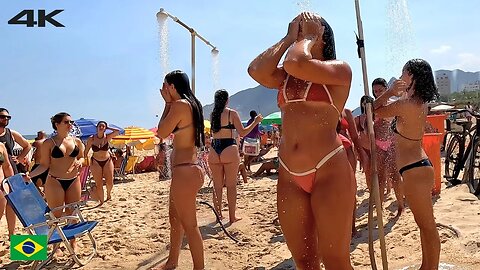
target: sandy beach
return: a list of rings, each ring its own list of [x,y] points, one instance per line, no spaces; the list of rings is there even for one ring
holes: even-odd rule
[[[166,260],[168,253],[169,232],[168,213],[168,198],[170,181],[159,181],[157,172],[134,175],[134,180],[114,184],[113,200],[98,208],[85,209],[83,213],[89,219],[101,222],[93,232],[98,244],[98,254],[84,269],[148,269]],[[232,235],[240,240],[240,244],[235,243],[222,232],[212,211],[203,204],[197,204],[198,221],[204,241],[206,264],[206,269],[295,269],[279,225],[275,222],[276,216],[276,175],[248,181],[238,186],[238,214],[244,219],[226,228]],[[446,189],[443,185],[440,196],[434,198],[434,207],[442,244],[441,259],[444,269],[480,269],[480,202],[477,197],[469,193],[466,185]],[[395,220],[396,207],[393,190],[384,205],[384,219],[389,269],[403,269],[421,262],[421,251],[418,228],[409,209],[399,218]],[[363,173],[357,172],[358,191],[357,196],[358,205],[356,225],[358,232],[351,242],[351,258],[354,269],[371,269],[368,250],[368,233],[367,228],[368,194]],[[2,218],[0,225],[0,249],[1,269],[27,269],[29,265],[9,261],[6,220]],[[178,269],[192,269],[192,265],[188,245],[184,242]],[[198,201],[205,200],[211,202],[211,190],[206,179],[204,187],[198,195]],[[66,258],[60,257],[46,269],[72,269],[66,262]],[[379,241],[375,240],[376,260],[381,270]],[[251,169],[255,170],[260,165],[254,165]],[[81,251],[86,247],[80,244]],[[268,155],[276,155],[271,151]]]

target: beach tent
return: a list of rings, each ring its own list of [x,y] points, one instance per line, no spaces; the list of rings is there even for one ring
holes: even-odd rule
[[[99,121],[100,120],[92,119],[81,118],[77,120],[74,120],[75,124],[79,129],[80,133],[79,136],[81,140],[85,140],[89,137],[96,134],[97,130],[96,126]],[[116,128],[120,130],[120,134],[124,134],[124,129],[121,128],[115,125],[108,123],[108,126]],[[114,131],[106,129],[106,134],[110,134]]]
[[[261,123],[262,125],[266,125],[277,124],[277,125],[282,124],[281,113],[282,112],[278,111],[270,114],[264,118],[263,119]]]

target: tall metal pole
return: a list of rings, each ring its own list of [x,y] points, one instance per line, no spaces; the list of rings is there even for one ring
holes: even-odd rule
[[[191,85],[193,93],[195,94],[195,32],[192,32],[191,35],[191,63],[192,81],[192,85]]]
[[[188,30],[191,34],[191,59],[192,79],[191,85],[193,93],[195,93],[195,38],[197,37],[204,42],[204,43],[212,48],[212,52],[214,52],[218,53],[218,48],[213,45],[207,40],[202,36],[198,34],[195,30],[187,25],[176,17],[168,13],[162,8],[161,7],[159,11],[156,15],[158,20],[161,16],[166,16],[171,18],[171,19],[179,24]]]
[[[376,157],[376,148],[373,123],[373,112],[372,103],[367,103],[366,109],[367,125],[370,143],[371,157],[370,161],[371,163],[371,188],[369,200],[369,213],[368,217],[369,233],[369,246],[370,258],[372,269],[376,270],[375,255],[373,247],[373,213],[372,202],[373,204],[372,195],[375,202],[375,207],[377,215],[377,223],[379,234],[380,244],[383,270],[388,270],[388,263],[387,258],[383,224],[382,205],[380,198]],[[364,89],[364,94],[369,97],[369,85],[367,73],[366,58],[365,53],[363,31],[363,26],[360,14],[359,0],[355,0],[356,16],[357,19],[358,33],[357,41],[359,58],[361,58]]]

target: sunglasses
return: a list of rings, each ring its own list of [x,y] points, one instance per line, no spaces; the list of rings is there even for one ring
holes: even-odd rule
[[[67,125],[72,125],[76,122],[72,120],[69,121],[67,120],[62,122]]]
[[[5,119],[10,120],[12,117],[8,115],[0,115],[0,119]]]

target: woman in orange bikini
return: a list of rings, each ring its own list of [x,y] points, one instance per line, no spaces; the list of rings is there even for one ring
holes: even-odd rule
[[[158,125],[157,136],[164,139],[174,132],[173,151],[171,156],[172,166],[172,178],[170,190],[169,216],[170,224],[170,251],[166,263],[155,269],[175,269],[178,265],[180,251],[184,235],[186,235],[193,262],[194,270],[204,269],[204,262],[203,241],[198,227],[196,215],[196,196],[204,181],[204,176],[201,168],[197,163],[197,149],[203,147],[205,140],[202,106],[191,90],[188,77],[184,72],[177,70],[171,72],[165,76],[161,94],[165,101],[165,107],[160,121]]]
[[[288,246],[298,269],[320,269],[321,259],[327,269],[352,269],[349,252],[353,211],[356,187],[352,170],[344,170],[350,165],[340,138],[337,134],[336,128],[349,93],[351,81],[351,70],[348,64],[342,61],[336,60],[333,31],[323,17],[310,13],[302,13],[289,24],[288,33],[284,38],[261,54],[250,64],[248,72],[255,80],[266,87],[279,89],[277,101],[282,113],[283,130],[280,144],[279,157],[280,164],[277,191],[277,204],[280,223]],[[277,65],[286,51],[287,53],[282,67]]]
[[[107,193],[107,201],[111,199],[111,192],[113,188],[114,166],[112,158],[109,149],[109,143],[111,139],[119,134],[119,130],[113,127],[109,127],[105,121],[99,121],[97,124],[97,134],[88,138],[85,150],[85,157],[87,157],[91,148],[93,152],[91,159],[90,168],[96,185],[97,197],[100,201],[100,205],[104,203],[103,177],[105,178]],[[107,129],[114,131],[109,134],[105,134]]]
[[[439,97],[432,70],[427,61],[420,59],[414,59],[407,62],[403,68],[400,80],[395,81],[392,87],[374,101],[375,115],[382,118],[395,117],[390,127],[395,134],[396,156],[396,163],[403,180],[404,193],[420,231],[422,254],[422,261],[421,270],[438,269],[440,250],[440,240],[434,216],[431,193],[434,180],[434,171],[431,163],[422,147],[422,139],[424,134],[427,112],[427,103]],[[403,98],[389,104],[386,102],[393,96],[403,96]]]

